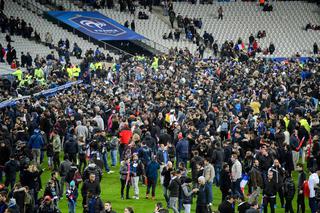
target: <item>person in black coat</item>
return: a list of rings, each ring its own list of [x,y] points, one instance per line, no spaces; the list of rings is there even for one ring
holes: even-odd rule
[[[14,156],[12,155],[11,154],[9,161],[6,162],[4,166],[4,170],[6,174],[5,186],[7,186],[11,185],[11,187],[13,190],[16,179],[16,174],[19,170],[19,165],[18,161],[16,161]]]
[[[314,54],[318,54],[318,48],[319,50],[317,43],[315,42],[313,46],[313,52]]]
[[[134,20],[132,20],[131,25],[131,30],[134,31],[135,31],[135,24]]]
[[[163,194],[166,201],[169,206],[169,199],[168,190],[170,189],[168,189],[171,178],[171,173],[173,170],[173,165],[171,161],[168,161],[167,165],[164,167],[161,173],[161,174],[164,178],[163,183]]]
[[[76,161],[76,156],[78,152],[79,147],[77,143],[72,136],[71,138],[70,136],[69,141],[68,139],[64,145],[64,153],[67,153],[69,157],[69,160],[74,163],[78,163]]]
[[[1,142],[0,145],[0,180],[2,183],[2,171],[4,170],[4,166],[7,161],[9,161],[10,157],[11,150],[9,146],[7,146],[9,145],[3,142]]]
[[[237,200],[239,201],[238,204],[238,212],[241,213],[246,213],[247,210],[250,209],[250,204],[246,201],[245,200],[243,197],[241,197]]]
[[[270,43],[269,48],[269,52],[271,56],[274,52],[275,50],[275,47],[273,43]]]
[[[222,201],[224,201],[227,195],[229,195],[231,192],[231,180],[230,175],[229,166],[228,164],[224,164],[221,172],[220,183],[220,189],[222,193]]]
[[[225,200],[225,201],[222,202],[219,206],[218,210],[222,213],[222,212],[225,213],[234,213],[235,211],[233,207],[234,201],[235,203],[235,200],[233,196],[227,196]]]
[[[291,177],[291,174],[287,172],[286,172],[285,176],[286,176],[284,183],[284,195],[286,200],[285,205],[285,212],[288,212],[293,213],[292,201],[294,197],[295,193],[295,185]]]
[[[181,177],[181,173],[178,171],[176,172],[172,172],[172,176],[173,176],[169,184],[168,188],[170,192],[169,197],[169,208],[173,209],[173,210],[175,213],[178,212],[177,203],[179,197],[181,184],[180,177]]]
[[[297,166],[297,170],[299,173],[298,178],[298,182],[297,186],[298,190],[297,201],[297,211],[300,212],[304,213],[305,211],[304,191],[304,182],[306,179],[306,175],[303,169],[303,165],[300,163],[298,163]]]
[[[81,192],[83,199],[83,203],[82,203],[84,208],[87,208],[87,204],[89,192],[90,192],[91,195],[96,196],[100,195],[101,191],[100,184],[97,180],[96,182],[96,178],[94,173],[91,173],[89,179],[90,180],[85,180],[82,186]]]
[[[269,171],[267,177],[267,179],[264,185],[263,194],[263,199],[264,213],[267,213],[268,211],[268,205],[270,202],[271,213],[273,213],[275,212],[274,207],[276,203],[276,200],[277,186],[274,180],[273,179],[273,172],[271,171]]]

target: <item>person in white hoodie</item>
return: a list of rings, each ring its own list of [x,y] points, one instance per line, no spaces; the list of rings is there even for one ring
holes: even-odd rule
[[[100,114],[98,113],[96,113],[96,115],[93,119],[97,124],[97,126],[101,129],[99,130],[104,130],[104,122]]]

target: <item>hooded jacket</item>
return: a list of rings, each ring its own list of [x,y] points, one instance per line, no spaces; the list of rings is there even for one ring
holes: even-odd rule
[[[41,149],[44,145],[45,143],[42,135],[39,129],[35,129],[34,132],[35,133],[31,136],[29,141],[28,144],[31,149]]]

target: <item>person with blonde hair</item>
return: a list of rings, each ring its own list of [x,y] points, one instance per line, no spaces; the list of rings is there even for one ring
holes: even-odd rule
[[[206,181],[204,176],[200,176],[198,179],[199,188],[197,194],[197,200],[196,213],[208,213],[209,211],[209,200],[207,195],[209,194],[208,188],[206,187],[205,186]]]

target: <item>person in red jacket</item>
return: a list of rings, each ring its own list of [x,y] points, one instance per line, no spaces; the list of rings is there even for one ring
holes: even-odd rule
[[[123,159],[123,153],[125,149],[126,151],[126,148],[128,145],[132,137],[132,133],[130,129],[127,124],[126,124],[123,129],[119,132],[119,136],[120,144],[119,149],[120,161],[124,160]]]

